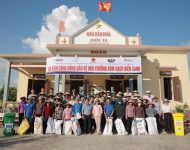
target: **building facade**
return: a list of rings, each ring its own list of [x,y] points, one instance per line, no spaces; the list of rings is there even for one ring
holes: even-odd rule
[[[54,88],[55,93],[59,91],[66,92],[66,91],[71,92],[73,88],[78,92],[83,91],[88,94],[94,86],[107,90],[118,92],[119,91],[124,91],[127,86],[132,91],[137,89],[142,96],[148,89],[154,95],[161,99],[167,98],[172,101],[173,104],[180,102],[186,103],[190,105],[190,85],[189,78],[188,59],[187,54],[190,49],[190,46],[168,46],[144,45],[143,46],[141,36],[125,36],[100,19],[96,19],[88,25],[72,36],[64,36],[64,23],[60,22],[60,33],[57,35],[55,44],[48,44],[47,47],[51,53],[45,54],[10,54],[12,55],[2,54],[0,56],[1,57],[7,60],[7,66],[5,84],[4,101],[7,100],[7,90],[9,85],[10,75],[10,68],[18,70],[19,74],[17,99],[22,96],[27,96],[30,92],[31,89],[35,89],[38,93],[43,86],[48,94],[49,88]],[[137,73],[125,71],[121,73],[120,71],[116,72],[95,73],[71,71],[60,71],[49,74],[47,72],[47,59],[52,57],[57,58],[71,58],[75,59],[88,58],[92,60],[97,59],[103,59],[118,58],[122,59],[139,58],[141,71]]]

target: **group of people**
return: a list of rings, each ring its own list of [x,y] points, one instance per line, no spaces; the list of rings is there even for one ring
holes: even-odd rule
[[[67,92],[65,93],[59,92],[54,95],[53,93],[53,89],[50,89],[49,95],[45,93],[43,87],[38,95],[36,95],[34,90],[31,90],[31,94],[27,97],[21,97],[18,109],[19,115],[19,123],[20,125],[25,117],[30,123],[30,129],[27,131],[33,133],[34,127],[34,122],[36,117],[42,118],[43,134],[45,134],[47,129],[48,123],[50,118],[54,120],[61,120],[61,125],[60,123],[62,133],[64,133],[65,127],[65,123],[72,120],[75,118],[78,122],[78,126],[81,130],[83,134],[95,133],[99,135],[104,133],[109,125],[108,119],[112,121],[111,126],[111,132],[119,132],[118,126],[116,124],[116,120],[119,119],[124,127],[124,131],[125,129],[127,134],[133,134],[134,130],[134,125],[137,120],[140,119],[144,122],[145,134],[151,133],[152,127],[156,128],[157,132],[155,133],[161,133],[163,128],[161,122],[161,118],[164,117],[164,123],[165,131],[170,135],[173,131],[173,124],[172,109],[169,100],[164,99],[162,107],[158,98],[152,95],[150,91],[147,91],[145,95],[142,98],[136,90],[131,93],[128,87],[124,93],[120,92],[117,93],[108,91],[102,91],[95,95],[86,94],[77,94],[74,89],[71,94]],[[154,119],[152,124],[152,120],[148,121],[149,118]]]

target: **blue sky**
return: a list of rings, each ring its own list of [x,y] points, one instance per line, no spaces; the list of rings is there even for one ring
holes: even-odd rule
[[[109,13],[101,12],[99,17],[115,28],[119,31],[126,35],[134,35],[139,32],[142,37],[143,44],[150,45],[179,45],[183,44],[188,45],[190,44],[190,0],[111,0],[113,6],[112,8],[112,12]],[[98,0],[13,0],[0,0],[0,53],[32,53],[32,48],[27,46],[23,44],[22,40],[28,37],[35,38],[40,30],[44,22],[43,19],[44,17],[52,12],[52,9],[58,8],[59,6],[64,5],[68,6],[69,8],[78,6],[80,10],[85,12],[85,16],[89,22],[97,18],[98,14],[97,10],[98,8]]]

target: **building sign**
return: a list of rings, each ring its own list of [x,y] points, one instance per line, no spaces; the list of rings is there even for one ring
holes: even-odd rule
[[[47,58],[46,70],[46,74],[138,74],[142,73],[141,66],[141,57],[90,57],[56,57],[50,57],[52,58]]]
[[[74,44],[112,44],[121,45],[125,45],[125,36],[122,35],[122,34],[115,30],[104,22],[102,21],[98,21],[83,31],[80,32],[82,33],[78,33],[74,38]]]
[[[172,76],[172,72],[170,71],[160,71],[160,76]]]
[[[107,54],[107,51],[105,50],[91,50],[91,54],[92,54],[96,55],[94,54],[98,55],[96,54],[100,55]]]

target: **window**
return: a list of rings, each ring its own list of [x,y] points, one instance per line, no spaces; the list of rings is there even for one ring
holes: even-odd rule
[[[172,89],[171,85],[172,87],[171,83],[172,79],[171,81],[171,77],[165,77],[163,78],[164,84],[164,98],[165,98],[169,100],[173,99],[172,98]]]

